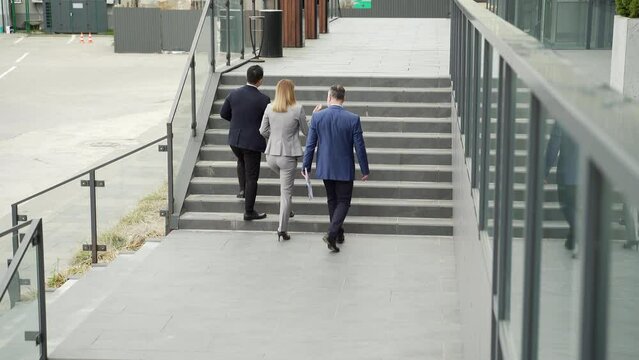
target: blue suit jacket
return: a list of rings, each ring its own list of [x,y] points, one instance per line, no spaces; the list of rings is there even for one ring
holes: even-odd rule
[[[355,176],[353,147],[355,149],[362,174],[369,175],[369,169],[364,139],[359,116],[345,110],[341,107],[333,105],[326,109],[313,114],[309,130],[304,157],[303,168],[310,170],[317,147],[317,159],[316,174],[317,178],[328,180],[353,181]]]
[[[243,149],[264,152],[266,145],[264,137],[260,134],[259,130],[265,110],[270,101],[269,97],[260,92],[257,88],[247,85],[245,85],[231,92],[225,100],[220,112],[220,116],[224,119],[230,121],[230,125],[228,139],[228,144]]]

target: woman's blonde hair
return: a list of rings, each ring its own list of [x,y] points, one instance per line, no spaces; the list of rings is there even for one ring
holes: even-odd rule
[[[296,104],[295,92],[294,91],[295,86],[292,81],[287,79],[283,79],[278,82],[276,86],[275,93],[275,98],[272,107],[273,111],[281,113],[287,112],[289,107]]]

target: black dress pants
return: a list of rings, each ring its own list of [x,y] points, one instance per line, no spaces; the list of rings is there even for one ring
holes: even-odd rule
[[[245,194],[245,212],[250,213],[254,211],[255,200],[257,192],[258,182],[260,172],[261,152],[239,148],[232,146],[230,147],[237,158],[237,172],[240,188]]]
[[[353,189],[353,181],[324,180],[325,189],[326,189],[330,223],[328,233],[328,239],[335,240],[339,234],[343,233],[343,224],[351,204]]]
[[[574,237],[575,216],[576,208],[576,185],[572,185],[558,184],[558,198],[560,205],[560,207],[569,226],[569,231],[566,240],[566,248],[573,249],[575,244]]]

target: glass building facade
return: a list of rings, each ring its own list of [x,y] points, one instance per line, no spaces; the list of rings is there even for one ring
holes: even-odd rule
[[[560,49],[608,49],[612,47],[613,22],[615,11],[615,0],[488,0],[488,7],[500,16],[541,41],[549,48]]]

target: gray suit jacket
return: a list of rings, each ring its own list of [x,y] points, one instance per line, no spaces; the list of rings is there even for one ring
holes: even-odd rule
[[[286,113],[280,113],[273,111],[272,104],[269,104],[265,110],[260,129],[262,136],[267,139],[267,146],[265,152],[268,155],[297,157],[303,155],[303,150],[300,141],[299,134],[300,129],[304,135],[308,135],[308,126],[305,113],[303,107],[297,104],[289,108]]]

